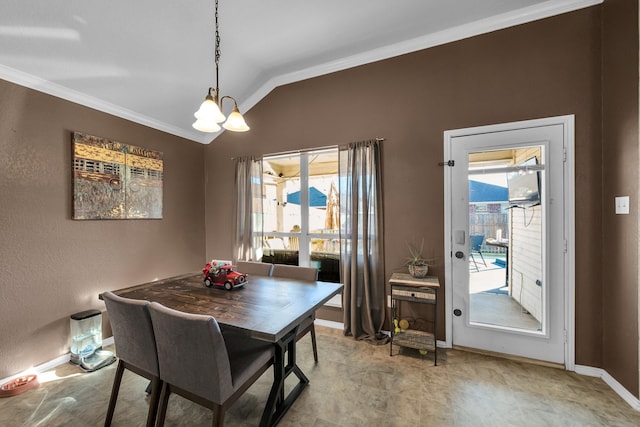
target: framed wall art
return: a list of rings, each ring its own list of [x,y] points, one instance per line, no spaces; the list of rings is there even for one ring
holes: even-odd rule
[[[78,132],[72,132],[73,156],[73,220],[119,219],[162,219],[163,185],[163,152],[154,151],[115,141]]]

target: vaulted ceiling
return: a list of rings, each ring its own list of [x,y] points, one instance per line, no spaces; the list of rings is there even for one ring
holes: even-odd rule
[[[192,128],[193,114],[203,100],[209,86],[215,86],[214,57],[214,0],[108,0],[3,0],[0,9],[0,78],[66,99],[201,143],[209,143],[217,135],[200,133]],[[219,13],[221,42],[220,81],[221,94],[236,97],[242,112],[247,111],[277,86],[301,80],[597,4],[603,0],[358,0],[220,0]]]

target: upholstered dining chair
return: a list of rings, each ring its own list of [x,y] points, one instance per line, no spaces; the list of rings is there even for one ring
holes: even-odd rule
[[[274,264],[272,271],[272,276],[275,277],[290,278],[307,281],[311,281],[315,282],[317,280],[318,272],[317,268],[296,266],[281,264]],[[314,322],[316,317],[315,312],[303,321],[298,329],[296,340],[300,340],[306,333],[311,333],[311,337],[314,360],[317,364],[318,360],[317,346]]]
[[[231,334],[223,337],[218,323],[213,316],[186,313],[169,308],[155,302],[150,305],[150,311],[157,344],[160,373],[163,384],[158,413],[157,426],[162,427],[164,423],[170,394],[174,393],[214,411],[212,426],[223,426],[226,411],[274,362],[274,347],[272,343],[255,340],[240,334]]]
[[[255,261],[238,261],[236,264],[238,271],[250,275],[254,275],[267,276],[271,275],[271,271],[274,265],[270,263],[266,263]]]
[[[116,353],[119,358],[104,426],[110,426],[112,421],[122,378],[125,369],[151,380],[151,391],[146,426],[149,427],[154,426],[162,384],[159,375],[159,367],[154,334],[149,309],[150,302],[146,301],[123,298],[111,292],[106,292],[101,295],[105,303],[115,343]]]

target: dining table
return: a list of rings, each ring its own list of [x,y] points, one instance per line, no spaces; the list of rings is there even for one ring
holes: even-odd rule
[[[316,281],[307,281],[278,277],[250,275],[244,285],[230,290],[214,287],[209,288],[204,285],[204,275],[200,272],[185,274],[112,291],[122,297],[157,302],[173,309],[189,313],[211,315],[217,320],[223,330],[243,334],[248,337],[273,343],[275,348],[274,379],[259,426],[272,426],[277,424],[310,382],[296,362],[296,340],[297,330],[301,323],[330,299],[342,291],[343,285],[339,283]],[[298,381],[285,397],[285,381],[293,373]]]

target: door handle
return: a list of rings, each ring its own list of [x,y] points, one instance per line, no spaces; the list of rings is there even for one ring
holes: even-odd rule
[[[465,243],[465,230],[456,230],[454,234],[455,234],[455,243],[460,245],[464,245]]]
[[[463,259],[464,257],[464,253],[462,251],[458,251],[455,253],[455,257],[459,259]]]

